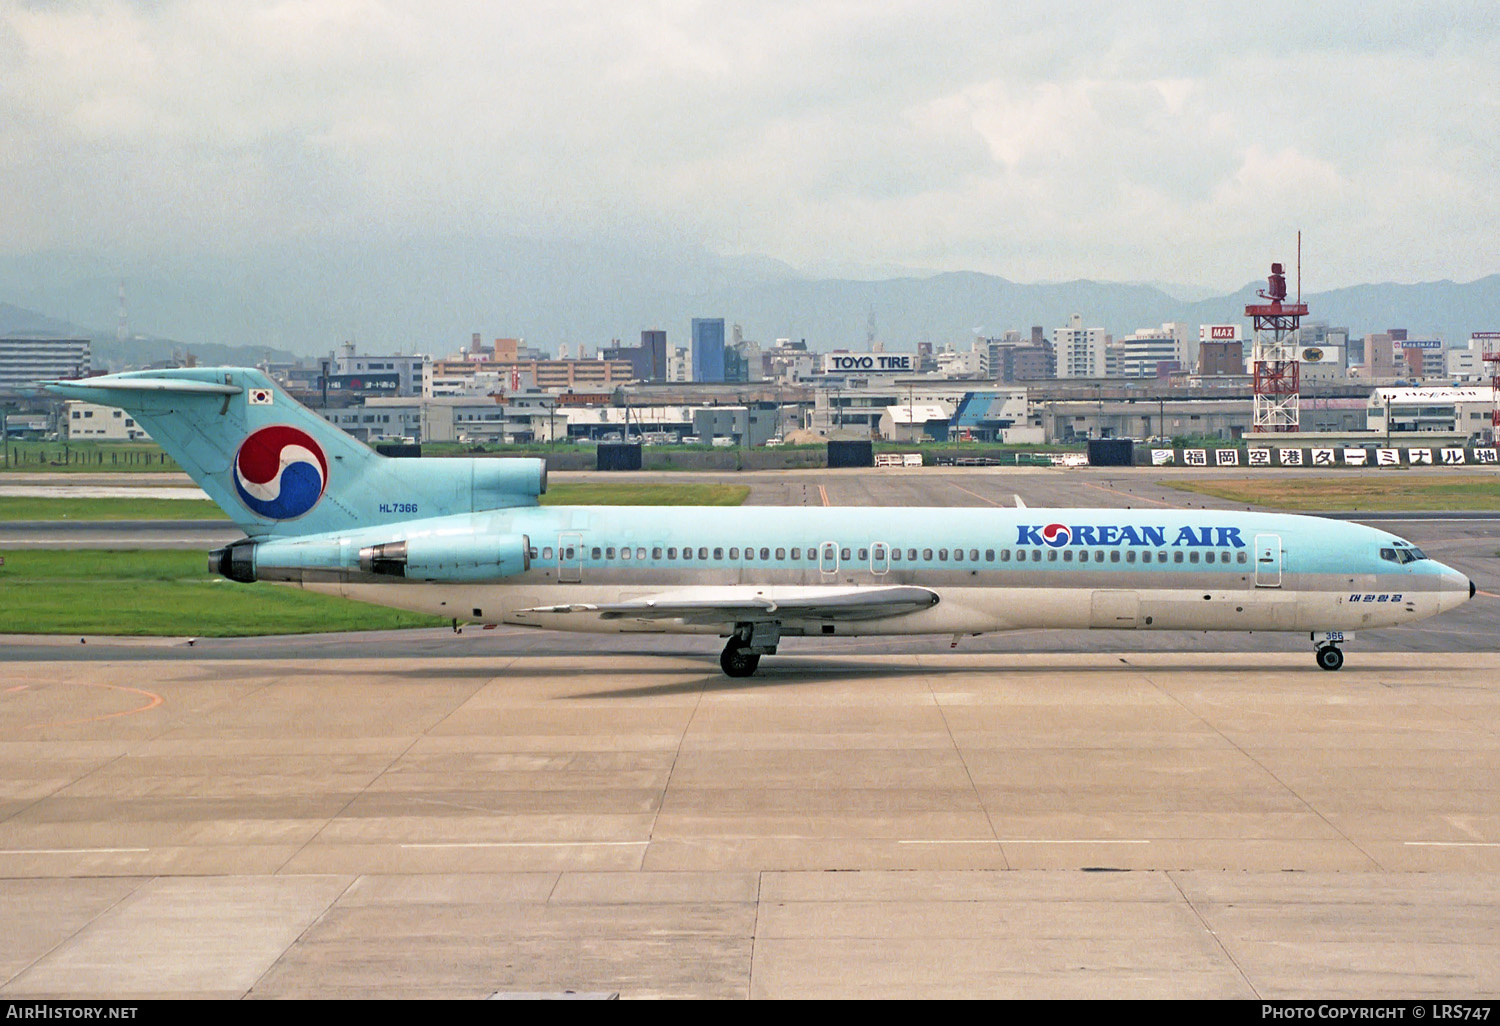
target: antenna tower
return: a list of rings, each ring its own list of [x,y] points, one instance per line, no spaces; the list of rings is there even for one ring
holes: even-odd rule
[[[1491,442],[1500,437],[1500,332],[1475,333],[1483,342],[1483,359],[1489,369],[1492,392],[1492,409]]]
[[[1254,402],[1252,431],[1256,433],[1296,432],[1300,425],[1300,376],[1297,349],[1300,338],[1300,320],[1309,310],[1300,300],[1300,280],[1298,302],[1287,303],[1286,280],[1282,264],[1273,262],[1267,288],[1258,293],[1267,303],[1246,305],[1244,314],[1252,320],[1255,334],[1252,348]],[[1299,271],[1300,267],[1300,236],[1299,232]]]

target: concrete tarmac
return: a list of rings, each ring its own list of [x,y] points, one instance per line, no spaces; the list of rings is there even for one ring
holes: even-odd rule
[[[1365,654],[1357,669],[1324,674],[1303,654],[932,654],[777,657],[749,682],[724,679],[709,659],[653,654],[452,659],[119,658],[127,646],[89,646],[94,659],[5,661],[0,705],[0,997],[484,997],[497,992],[617,991],[622,997],[1496,997],[1500,985],[1500,654]]]

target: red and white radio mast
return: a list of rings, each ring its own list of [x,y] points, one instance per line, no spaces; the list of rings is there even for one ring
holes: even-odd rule
[[[1252,431],[1258,433],[1298,431],[1300,424],[1300,379],[1297,349],[1300,339],[1300,319],[1308,313],[1308,307],[1300,301],[1300,280],[1298,302],[1287,303],[1287,286],[1282,264],[1273,262],[1267,288],[1258,293],[1267,303],[1246,305],[1244,314],[1252,319],[1255,334],[1252,352],[1254,402]]]

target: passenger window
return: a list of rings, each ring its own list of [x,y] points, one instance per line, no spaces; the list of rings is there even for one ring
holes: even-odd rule
[[[1216,560],[1216,555],[1214,551],[1210,550],[1204,554],[1205,563],[1214,563]]]
[[[851,550],[846,547],[840,550],[840,560],[847,561],[851,559]]]
[[[1247,553],[1241,550],[1237,555],[1237,562],[1240,564],[1246,564],[1248,561]]]
[[[907,549],[907,559],[910,561],[916,561],[917,557],[917,549]]]
[[[970,562],[979,562],[979,550],[973,548],[969,553],[969,558]]]
[[[791,550],[790,557],[793,560],[799,560],[801,557],[801,551],[798,547]],[[811,550],[809,550],[809,558],[811,558]]]
[[[1158,551],[1157,556],[1158,562],[1164,563],[1168,562],[1168,553],[1164,551]]]
[[[699,547],[698,552],[698,559],[706,561],[708,558],[708,547]]]
[[[775,551],[775,558],[778,560],[784,560],[786,557],[786,549],[778,547]]]
[[[860,548],[858,551],[858,558],[860,561],[864,561],[868,559],[868,550],[864,548]]]
[[[989,548],[985,553],[985,560],[988,562],[994,562],[996,558],[995,550]]]
[[[722,561],[724,557],[724,551],[722,547],[715,547],[713,550],[713,558],[717,561]]]
[[[660,547],[653,547],[652,552],[652,560],[660,560],[663,556],[663,549]]]
[[[739,558],[740,551],[738,547],[731,547],[729,550],[729,557],[732,561],[740,559]]]
[[[1127,550],[1126,555],[1126,563],[1136,563],[1136,552],[1133,550]]]
[[[1058,557],[1058,553],[1056,549],[1048,549],[1047,556],[1048,561],[1057,561]]]
[[[1173,562],[1181,564],[1184,560],[1183,559],[1183,554],[1180,550],[1173,553]]]
[[[1141,559],[1143,563],[1152,563],[1152,554],[1149,550],[1143,552],[1141,555]]]
[[[677,549],[674,547],[670,547],[666,550],[667,558],[670,559],[677,559]]]
[[[1070,548],[1063,550],[1063,560],[1069,562],[1073,561],[1073,552]]]
[[[1022,549],[1016,551],[1016,559],[1018,562],[1025,561],[1027,557],[1026,550]]]
[[[607,547],[606,552],[606,558],[609,560],[613,560],[615,557],[615,551],[614,547]]]
[[[1105,554],[1103,550],[1095,550],[1095,561],[1101,563],[1105,561]]]
[[[542,558],[545,560],[551,560],[553,557],[553,549],[550,547],[544,547]]]
[[[627,560],[631,559],[631,549],[627,547],[622,547],[620,551],[621,560]]]
[[[637,547],[636,552],[636,558],[643,561],[646,557],[646,549],[643,547]]]
[[[571,559],[575,558],[575,551],[574,547],[570,546],[566,549],[566,558]]]
[[[759,557],[762,561],[769,560],[770,556],[770,552],[769,548],[761,547]]]
[[[1040,549],[1032,550],[1032,559],[1035,563],[1041,561],[1042,557],[1042,552]]]
[[[1189,553],[1189,562],[1195,564],[1200,562],[1200,555],[1196,550]]]
[[[1110,561],[1117,564],[1120,560],[1120,551],[1117,549],[1110,551]]]
[[[939,562],[946,562],[948,557],[948,549],[938,549],[937,556]]]
[[[591,553],[593,559],[598,560],[602,558],[602,550],[598,547],[593,547]]]
[[[899,562],[902,558],[902,554],[900,549],[892,549],[890,552],[890,559],[894,562]]]
[[[924,561],[932,561],[933,557],[933,549],[924,549],[922,552],[922,557]]]
[[[1000,562],[1009,562],[1011,554],[1009,549],[1000,550]]]
[[[1079,551],[1079,562],[1084,563],[1089,561],[1089,551],[1085,549]]]

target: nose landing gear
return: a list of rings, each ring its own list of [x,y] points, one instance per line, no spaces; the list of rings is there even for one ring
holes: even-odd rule
[[[1327,671],[1338,671],[1344,663],[1344,656],[1342,652],[1336,645],[1328,644],[1318,648],[1316,654],[1316,660],[1319,667]]]
[[[1314,632],[1311,637],[1316,647],[1316,661],[1318,666],[1325,671],[1338,671],[1344,664],[1344,655],[1338,645],[1347,640],[1352,640],[1353,636],[1340,631]]]

